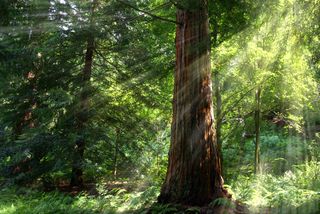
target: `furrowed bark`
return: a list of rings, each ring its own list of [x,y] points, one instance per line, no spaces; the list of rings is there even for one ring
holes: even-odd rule
[[[207,7],[207,0],[196,1],[192,0],[185,4],[194,7],[177,8],[177,22],[182,24],[176,26],[176,62],[174,92],[173,105],[173,113],[171,133],[171,144],[169,154],[169,163],[165,180],[158,201],[161,203],[176,203],[192,205],[204,205],[209,203],[214,199],[220,197],[225,197],[229,194],[223,188],[223,180],[221,176],[221,169],[215,135],[212,100],[211,68],[210,63],[210,44]]]

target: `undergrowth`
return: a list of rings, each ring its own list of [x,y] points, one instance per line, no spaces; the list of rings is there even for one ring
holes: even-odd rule
[[[140,192],[128,192],[124,189],[119,188],[109,191],[100,189],[98,196],[91,196],[84,193],[74,197],[60,192],[52,192],[46,193],[39,191],[26,188],[10,187],[0,190],[0,214],[27,214],[31,213],[35,214],[52,213],[70,214],[79,213],[83,214],[98,213],[106,213],[110,214],[115,213],[130,213],[139,212],[139,210],[149,206],[153,203],[159,191],[157,187],[150,187],[144,191]]]
[[[262,174],[255,176],[248,177],[242,176],[238,177],[237,180],[230,185],[231,190],[234,198],[245,203],[253,213],[259,213],[263,210],[268,210],[273,213],[320,213],[320,163],[318,162],[312,161],[308,163],[295,166],[293,170],[287,171],[281,176],[277,176],[270,174]]]
[[[160,186],[152,186],[148,187],[143,190],[133,190],[129,192],[124,188],[115,188],[111,190],[106,189],[102,184],[97,186],[98,194],[93,196],[83,193],[74,197],[57,191],[47,193],[33,189],[17,187],[5,187],[0,192],[0,214],[23,213],[31,213],[35,214],[46,213],[111,213],[146,213],[149,211],[154,214],[165,213],[177,213],[177,207],[169,205],[154,204],[159,193]],[[312,161],[308,163],[295,166],[292,170],[286,172],[282,175],[262,174],[255,176],[240,176],[227,187],[233,198],[245,204],[249,209],[251,213],[302,213],[307,214],[316,213],[320,213],[320,162]],[[195,207],[191,207],[184,212],[191,213],[199,213],[199,208]],[[213,204],[220,203],[220,201],[214,201]]]

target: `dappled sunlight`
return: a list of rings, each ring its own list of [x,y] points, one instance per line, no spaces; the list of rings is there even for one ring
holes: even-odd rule
[[[320,211],[320,40],[320,0],[262,0],[198,1],[190,0],[176,1],[158,0],[142,1],[112,0],[108,1],[98,0],[83,1],[77,0],[21,0],[0,2],[0,188],[0,214],[26,213],[212,213],[316,213]]]
[[[312,213],[319,210],[319,202],[320,200],[318,175],[316,175],[319,168],[319,162],[311,162],[307,164],[298,165],[293,171],[287,171],[283,176],[275,177],[270,174],[260,175],[254,178],[251,178],[244,183],[237,181],[230,186],[233,189],[236,199],[241,200],[250,205],[252,212],[257,213],[265,212],[286,213],[295,212],[299,213],[303,212],[308,213]],[[246,193],[251,195],[242,194],[245,192],[245,188],[251,188]],[[308,174],[311,172],[316,174]]]
[[[260,24],[251,26],[223,43],[213,51],[213,70],[217,71],[222,90],[222,103],[229,104],[229,98],[233,96],[235,91],[246,96],[240,97],[243,106],[247,106],[248,110],[236,110],[230,103],[230,110],[235,112],[226,112],[223,120],[226,124],[223,130],[224,157],[229,160],[227,149],[239,140],[234,136],[229,136],[228,132],[229,126],[237,126],[235,130],[244,136],[248,135],[246,129],[247,124],[245,115],[251,114],[249,109],[254,105],[254,97],[253,92],[246,95],[246,88],[262,86],[262,111],[269,111],[267,104],[280,102],[281,106],[274,106],[275,111],[285,111],[287,114],[278,116],[286,123],[286,130],[280,130],[279,133],[284,132],[288,137],[281,136],[277,139],[271,138],[277,135],[275,130],[282,127],[271,127],[273,131],[266,129],[271,125],[265,124],[262,132],[260,174],[244,183],[249,186],[241,186],[240,183],[247,177],[235,176],[232,180],[227,179],[227,184],[233,183],[232,188],[236,199],[243,201],[251,207],[252,212],[293,213],[299,212],[312,213],[318,210],[320,185],[306,187],[297,185],[296,177],[306,178],[300,170],[293,170],[295,164],[301,164],[301,167],[309,168],[309,161],[315,157],[310,155],[312,142],[319,142],[310,139],[311,127],[304,124],[305,119],[310,114],[314,114],[316,103],[319,98],[318,83],[314,77],[316,72],[310,64],[312,56],[303,39],[307,24],[299,21],[306,19],[308,13],[315,8],[302,6],[300,1],[278,1],[274,10],[262,11],[258,18]],[[244,138],[241,149],[245,149],[254,145],[254,140]],[[239,172],[245,175],[248,173],[248,167],[240,166]],[[249,157],[253,158],[253,153],[243,158],[239,156],[240,160]],[[234,117],[240,117],[244,123],[239,122]],[[318,161],[310,164],[318,168]],[[272,173],[280,173],[276,170],[281,170],[281,175],[276,176]],[[233,165],[227,162],[224,167]],[[320,175],[315,175],[314,180]],[[246,191],[246,187],[252,189]],[[235,168],[239,168],[235,163]]]

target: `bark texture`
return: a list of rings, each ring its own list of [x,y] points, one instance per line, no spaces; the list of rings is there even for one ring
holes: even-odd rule
[[[160,203],[176,203],[192,205],[204,205],[209,203],[214,199],[218,197],[224,197],[228,194],[223,188],[223,181],[220,170],[220,163],[215,136],[212,100],[212,94],[210,56],[210,45],[207,6],[207,1],[203,0],[199,1],[190,1],[188,5],[194,3],[194,7],[182,8],[177,9],[177,22],[182,24],[176,26],[176,63],[174,93],[173,104],[173,114],[171,136],[171,144],[169,154],[169,163],[165,180],[158,199]]]

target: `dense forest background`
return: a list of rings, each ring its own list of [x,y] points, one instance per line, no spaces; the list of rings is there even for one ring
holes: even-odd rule
[[[179,14],[197,14],[198,9],[194,0],[89,0],[0,0],[0,213],[205,213],[226,211],[230,213],[320,213],[320,37],[320,2],[316,0],[219,0],[209,1],[201,0],[206,8],[199,7],[199,11],[207,11],[208,26],[199,24],[201,18],[188,19],[192,25],[207,26],[211,52],[207,60],[211,76],[209,85],[211,90],[214,128],[213,140],[220,166],[218,170],[219,182],[226,194],[220,197],[214,197],[210,203],[203,204],[183,203],[172,196],[162,201],[166,188],[178,195],[174,190],[169,188],[174,158],[175,137],[189,130],[173,126],[177,109],[175,103],[180,95],[174,89],[180,85],[184,88],[194,85],[187,82],[187,77],[179,79],[179,45],[181,29],[188,29],[179,19]],[[181,153],[185,164],[182,168],[189,167],[188,153]],[[188,50],[203,45],[199,39],[197,45],[191,44]],[[202,102],[189,94],[191,102]],[[192,186],[187,194],[192,195],[194,191]],[[194,170],[193,177],[199,175]]]

